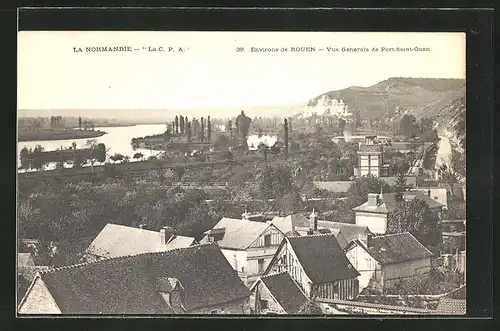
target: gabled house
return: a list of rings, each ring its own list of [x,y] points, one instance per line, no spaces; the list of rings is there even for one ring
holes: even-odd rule
[[[284,271],[259,277],[250,288],[251,293],[250,300],[250,304],[251,308],[255,314],[298,314],[301,307],[309,300],[296,282],[287,271]]]
[[[349,261],[335,238],[334,234],[320,234],[316,235],[293,237],[285,237],[264,274],[265,275],[278,272],[287,271],[296,282],[305,294],[307,298],[314,300],[319,298],[344,299],[350,300],[355,298],[358,294],[358,284],[357,277],[360,275]]]
[[[115,257],[145,253],[161,252],[173,249],[189,247],[196,244],[196,240],[191,237],[177,235],[171,227],[163,227],[159,232],[109,223],[108,223],[96,237],[85,252],[85,258],[90,260],[104,258]]]
[[[19,314],[245,314],[249,313],[249,290],[240,280],[223,255],[216,244],[208,244],[161,252],[149,253],[111,258],[64,267],[38,273],[18,307]]]
[[[367,226],[372,233],[377,234],[385,234],[387,230],[388,214],[395,210],[398,204],[398,193],[369,193],[367,202],[352,209],[355,213],[355,221],[356,225]],[[408,201],[415,199],[420,199],[427,203],[431,212],[435,214],[440,218],[443,205],[423,192],[415,191],[407,191],[402,193],[401,200]]]
[[[277,227],[272,224],[239,219],[223,218],[211,229],[205,232],[205,237],[200,241],[203,243],[216,242],[224,255],[246,285],[250,285],[258,276],[262,274],[274,255],[278,247],[285,235]]]
[[[345,248],[346,254],[349,260],[360,274],[358,278],[360,291],[368,287],[382,290],[392,287],[401,280],[425,274],[431,271],[433,254],[424,246],[409,232],[376,236],[369,234],[360,235],[359,239],[353,241]]]

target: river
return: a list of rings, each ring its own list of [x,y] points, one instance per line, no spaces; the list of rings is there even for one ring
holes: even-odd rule
[[[97,127],[94,129],[106,132],[108,133],[100,137],[94,138],[98,143],[104,143],[108,151],[108,157],[117,153],[130,157],[132,162],[133,154],[140,152],[147,157],[151,155],[157,155],[160,151],[153,151],[146,149],[140,149],[134,150],[131,146],[131,139],[151,135],[163,133],[165,130],[165,125],[161,124],[149,124],[142,125],[115,127]],[[17,145],[18,164],[19,162],[19,153],[21,149],[25,147],[29,149],[38,145],[42,146],[45,151],[55,150],[62,147],[66,148],[72,145],[73,141],[77,144],[77,148],[84,148],[89,138],[83,139],[52,140],[48,141],[32,141],[18,142]],[[45,169],[52,169],[56,165],[53,163],[47,165]]]
[[[106,145],[108,157],[118,153],[130,157],[130,161],[134,161],[133,154],[140,152],[146,157],[153,155],[157,155],[162,151],[145,149],[138,149],[134,150],[131,146],[131,139],[163,133],[165,130],[165,125],[161,124],[148,124],[146,125],[141,125],[117,127],[97,127],[94,129],[106,132],[108,133],[100,137],[94,138],[98,143],[103,143]],[[89,138],[82,139],[53,140],[47,141],[33,141],[17,142],[18,167],[20,165],[19,156],[20,150],[25,147],[31,149],[38,145],[42,146],[45,151],[55,150],[59,148],[66,148],[72,145],[73,141],[77,144],[77,148],[81,148],[85,147]],[[263,142],[271,147],[277,141],[277,136],[269,136],[265,135],[261,137],[254,135],[248,137],[247,142],[250,149],[256,149],[259,143]],[[45,170],[53,169],[56,164],[52,163],[45,165]],[[66,163],[65,167],[72,167]]]

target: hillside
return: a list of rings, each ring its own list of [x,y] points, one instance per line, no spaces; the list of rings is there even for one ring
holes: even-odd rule
[[[451,139],[454,146],[459,152],[462,152],[461,144],[463,144],[463,140],[466,136],[466,101],[465,96],[452,101],[440,110],[439,116],[435,119],[438,131],[447,136]]]
[[[393,116],[397,107],[401,107],[402,111],[412,110],[412,114],[416,117],[435,117],[440,109],[444,108],[450,101],[465,96],[465,80],[457,79],[415,78],[390,78],[369,87],[362,87],[354,86],[341,90],[328,92],[317,96],[309,101],[308,106],[315,106],[320,99],[325,95],[331,99],[342,99],[352,112],[359,111],[362,118],[389,118]]]

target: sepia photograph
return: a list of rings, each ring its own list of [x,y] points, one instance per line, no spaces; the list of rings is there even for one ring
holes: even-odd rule
[[[466,34],[459,32],[329,32],[167,31],[18,31],[17,186],[17,316],[98,315],[231,315],[352,316],[377,315],[462,316],[466,315]]]

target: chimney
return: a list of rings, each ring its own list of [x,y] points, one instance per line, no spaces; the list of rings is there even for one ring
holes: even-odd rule
[[[377,207],[380,203],[379,194],[375,193],[369,193],[368,196],[368,202],[369,206]]]
[[[317,217],[318,215],[316,214],[314,208],[310,216],[310,222],[312,222],[313,226],[313,230],[316,231],[317,231],[318,224],[317,223]]]
[[[169,243],[174,237],[174,231],[172,227],[164,226],[160,231],[161,244],[165,245]]]
[[[372,235],[371,233],[365,232],[366,233],[361,233],[358,235],[358,239],[365,247],[369,248],[370,243]]]
[[[141,230],[145,228],[146,225],[144,224],[139,224],[139,227]]]

